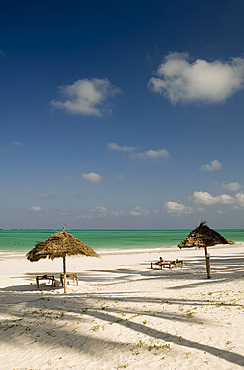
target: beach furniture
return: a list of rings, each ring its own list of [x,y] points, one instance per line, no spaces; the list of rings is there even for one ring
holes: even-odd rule
[[[65,227],[63,227],[63,230],[52,235],[48,239],[43,242],[37,243],[35,247],[31,251],[27,253],[27,259],[32,262],[39,261],[40,259],[49,257],[50,259],[61,258],[63,259],[63,283],[64,293],[68,292],[67,291],[66,286],[66,256],[77,255],[83,255],[91,257],[100,257],[93,249],[86,245],[75,237],[65,231]],[[78,276],[77,281],[78,283]]]
[[[66,273],[66,278],[73,278],[73,283],[77,282],[76,283],[77,287],[78,285],[78,273]],[[60,281],[63,288],[64,280],[64,274],[60,274]]]
[[[177,269],[177,265],[180,265],[181,269],[183,266],[183,260],[176,259],[175,261],[171,261],[171,265],[174,265]]]
[[[49,280],[48,282],[49,284],[51,280],[52,282],[51,286],[53,287],[54,285],[55,279],[53,275],[37,275],[36,277],[36,281],[38,289],[39,289],[39,281],[42,280]]]
[[[171,269],[172,268],[172,264],[171,262],[167,262],[162,264],[159,264],[155,262],[156,263],[152,262],[151,263],[151,269],[153,269],[153,265],[158,266],[162,271],[162,268],[167,268]]]
[[[180,265],[181,269],[183,266],[183,260],[176,259],[175,261],[163,262],[165,263],[160,264],[157,262],[151,262],[151,268],[152,270],[154,265],[159,267],[162,271],[162,268],[167,268],[171,269],[173,267],[177,268],[177,265]]]

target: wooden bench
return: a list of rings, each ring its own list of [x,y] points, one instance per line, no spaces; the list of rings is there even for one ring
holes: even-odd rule
[[[155,263],[151,262],[151,269],[153,269],[153,265],[158,266],[162,271],[162,268],[167,268],[171,269],[172,267],[172,266],[171,262],[162,264]]]
[[[171,261],[171,263],[173,266],[174,264],[177,269],[177,265],[180,265],[181,269],[183,266],[183,260],[180,260],[176,259],[175,261]]]
[[[42,280],[49,280],[48,282],[49,284],[51,280],[52,282],[51,286],[52,286],[53,288],[55,279],[53,275],[39,275],[37,276],[36,277],[36,281],[38,289],[39,289],[39,281]]]
[[[73,278],[73,282],[74,284],[76,280],[76,284],[78,287],[78,273],[66,273],[66,278]],[[62,286],[63,286],[63,282],[64,274],[60,274],[60,281]]]
[[[182,269],[183,265],[183,260],[179,260],[177,259],[174,261],[169,261],[168,263],[164,263],[160,264],[157,262],[156,263],[152,262],[151,263],[151,269],[153,269],[153,265],[158,266],[162,271],[162,268],[167,268],[171,269],[172,267],[176,267],[177,269],[177,265],[180,265]]]

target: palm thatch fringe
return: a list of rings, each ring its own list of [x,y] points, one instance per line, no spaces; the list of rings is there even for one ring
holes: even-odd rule
[[[68,256],[75,255],[83,255],[91,257],[100,257],[93,249],[86,245],[78,239],[65,231],[64,230],[51,235],[46,241],[37,243],[35,247],[31,251],[26,254],[27,258],[32,262],[37,261],[43,258],[47,257],[51,259]]]
[[[193,248],[191,247],[200,248],[204,248],[209,246],[213,246],[217,244],[233,244],[235,243],[229,240],[230,239],[225,238],[220,234],[214,230],[209,228],[206,224],[206,221],[202,221],[198,227],[192,231],[190,233],[185,240],[184,240],[177,246],[181,249],[182,248]]]

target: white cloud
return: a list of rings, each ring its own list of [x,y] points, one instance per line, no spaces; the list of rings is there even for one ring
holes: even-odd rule
[[[6,56],[6,55],[2,49],[0,49],[0,56]]]
[[[131,216],[144,217],[148,216],[149,214],[149,210],[145,209],[141,207],[136,207],[132,209],[129,213]]]
[[[16,140],[12,140],[14,141],[9,142],[7,146],[0,147],[0,151],[1,150],[5,152],[11,152],[16,149],[17,151],[17,147],[21,147],[22,143]]]
[[[41,207],[37,206],[32,206],[29,208],[33,211],[41,211]]]
[[[195,191],[193,195],[193,201],[198,204],[211,205],[218,203],[223,204],[233,204],[235,201],[236,200],[232,197],[226,194],[222,194],[218,196],[213,197],[210,193],[206,192],[199,191]]]
[[[104,217],[108,215],[108,209],[104,207],[100,206],[98,206],[91,209],[91,214],[98,218]]]
[[[156,77],[152,77],[149,81],[148,86],[152,91],[161,94],[172,103],[189,103],[199,101],[206,103],[216,103],[223,102],[237,91],[244,88],[244,57],[237,58],[233,58],[228,62],[223,62],[218,60],[211,62],[202,59],[198,59],[191,62],[188,53],[182,53],[174,52],[166,56],[164,61],[159,67],[157,71]]]
[[[222,187],[228,190],[234,191],[238,191],[241,187],[241,185],[237,182],[229,182],[231,183],[223,184]]]
[[[94,172],[89,172],[91,173],[84,173],[82,174],[82,178],[83,178],[88,181],[95,183],[101,182],[102,178],[102,176]]]
[[[170,213],[183,214],[187,214],[192,213],[192,211],[191,207],[186,206],[180,203],[175,202],[171,201],[169,201],[165,203],[166,209],[167,207],[167,212]]]
[[[233,197],[227,194],[221,194],[213,197],[210,193],[201,191],[195,191],[189,199],[193,202],[192,207],[186,206],[183,204],[171,201],[165,202],[165,205],[168,213],[174,213],[179,215],[182,214],[192,213],[196,211],[202,212],[206,210],[200,206],[207,206],[218,205],[231,206],[232,209],[239,209],[240,207],[244,207],[244,193],[239,192]],[[224,210],[219,209],[215,211],[220,214],[224,213]]]
[[[234,198],[229,195],[225,194],[222,194],[216,198],[219,198],[219,203],[224,204],[233,204],[235,202]]]
[[[218,203],[218,197],[214,197],[210,194],[208,192],[196,191],[195,191],[193,195],[193,199],[195,203],[203,204],[206,205],[210,205]]]
[[[142,151],[137,147],[133,147],[125,145],[121,146],[115,143],[110,143],[106,146],[109,148],[116,151],[121,151],[130,153],[130,157],[136,159],[149,159],[153,160],[163,158],[167,158],[171,155],[170,154],[166,149],[160,149],[156,150],[152,149]]]
[[[157,150],[149,149],[149,150],[142,152],[132,153],[131,156],[132,158],[145,159],[151,159],[153,160],[163,158],[167,158],[171,155],[170,154],[166,149],[161,149]]]
[[[221,170],[219,169],[223,166],[222,165],[218,160],[212,160],[210,164],[206,164],[201,166],[201,169],[205,171],[212,171]]]
[[[87,209],[80,213],[75,217],[78,219],[101,219],[106,218],[121,217],[128,216],[128,213],[124,211],[118,210],[110,210],[105,207],[101,206],[97,206],[92,208]]]
[[[148,150],[143,153],[140,153],[146,158],[156,159],[161,158],[168,158],[169,156],[169,152],[167,150],[163,149],[156,150],[150,149]]]
[[[112,212],[111,210],[111,215],[115,217],[125,216],[126,214],[124,211],[114,210]]]
[[[235,196],[237,203],[240,207],[244,207],[244,193],[240,193],[240,192],[235,195]]]
[[[108,209],[104,207],[100,206],[97,206],[85,211],[80,217],[86,219],[99,218],[103,218],[108,216],[109,214]]]
[[[136,150],[136,147],[126,146],[128,145],[119,146],[118,144],[114,143],[109,143],[107,146],[108,148],[116,151],[129,152]]]
[[[88,116],[101,116],[106,109],[104,105],[108,98],[115,96],[116,94],[120,93],[120,89],[112,85],[107,78],[101,79],[97,79],[95,78],[90,80],[86,79],[80,79],[76,81],[71,85],[62,86],[59,88],[63,99],[61,100],[52,100],[51,104],[54,108],[67,110],[66,111],[71,114],[80,114]]]
[[[21,146],[22,145],[19,141],[15,140],[14,139],[11,143],[11,145],[16,146]]]

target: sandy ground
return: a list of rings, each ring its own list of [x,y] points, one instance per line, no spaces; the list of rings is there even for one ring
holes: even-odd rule
[[[67,257],[67,272],[79,272],[79,286],[74,285],[72,280],[68,280],[68,293],[64,295],[62,287],[52,288],[43,280],[38,291],[35,282],[35,274],[53,273],[57,278],[62,269],[62,259],[44,260],[33,263],[27,261],[24,255],[0,255],[0,370],[88,369],[188,369],[244,369],[244,243],[238,243],[232,246],[220,246],[209,248],[211,256],[211,279],[206,278],[204,254],[203,250],[180,250],[176,248],[152,252],[101,253],[101,258]],[[158,259],[160,255],[169,260],[179,258],[184,260],[183,268],[171,269],[150,269],[150,262]]]

